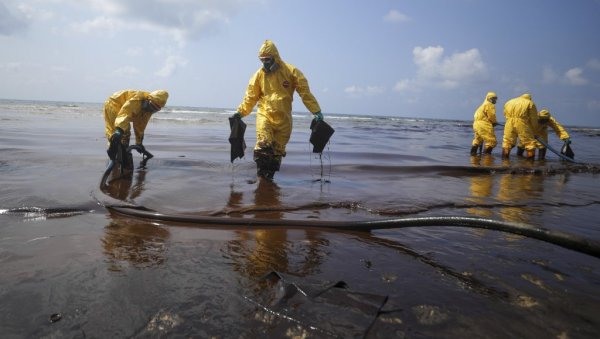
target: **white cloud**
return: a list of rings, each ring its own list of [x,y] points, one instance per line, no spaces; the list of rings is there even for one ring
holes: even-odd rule
[[[440,46],[431,46],[426,48],[418,47],[413,48],[413,60],[418,68],[417,73],[419,82],[427,82],[443,88],[455,88],[462,84],[478,80],[487,76],[487,67],[481,57],[479,50],[474,48],[461,53],[455,53],[448,57],[444,57],[444,49]]]
[[[230,18],[237,13],[238,9],[246,5],[261,0],[230,0],[208,1],[174,0],[146,0],[132,1],[110,0],[89,0],[78,3],[94,9],[96,17],[72,25],[79,31],[85,33],[109,31],[113,33],[124,30],[138,30],[168,36],[177,42],[180,46],[185,45],[187,41],[211,34],[219,30],[221,26],[226,25],[230,22]]]
[[[172,75],[176,70],[178,68],[187,65],[187,59],[184,58],[179,56],[174,56],[172,55],[167,57],[163,66],[160,70],[155,73],[157,76],[164,77],[168,77]]]
[[[345,93],[352,97],[358,97],[373,96],[378,95],[384,92],[385,90],[383,87],[379,86],[370,86],[364,87],[353,85],[344,89]]]
[[[126,52],[126,55],[133,57],[135,57],[139,56],[143,54],[143,51],[141,47],[130,47],[132,48],[128,48]]]
[[[112,72],[112,75],[115,76],[128,77],[137,75],[141,73],[140,70],[133,66],[125,66],[117,69]]]
[[[113,36],[119,31],[123,29],[125,25],[119,20],[111,18],[105,16],[101,16],[93,19],[75,23],[71,24],[71,27],[73,31],[86,34],[95,33],[101,35]]]
[[[589,60],[587,64],[587,67],[593,70],[600,70],[600,60],[596,58]]]
[[[23,13],[13,13],[4,3],[0,3],[0,35],[11,35],[25,30],[28,25],[27,21],[23,17]]]
[[[24,65],[20,62],[7,62],[9,63],[0,64],[0,70],[12,72],[18,72]]]
[[[393,89],[394,91],[399,92],[404,92],[410,89],[411,87],[411,80],[407,79],[403,79],[403,80],[397,82]]]
[[[559,80],[559,76],[555,70],[551,67],[549,66],[545,66],[542,72],[542,82],[546,84],[551,84],[556,82]]]
[[[410,21],[410,18],[406,15],[394,9],[392,10],[391,10],[385,15],[383,19],[385,22],[396,23],[401,23]]]
[[[572,85],[579,86],[587,84],[588,82],[583,76],[583,69],[578,67],[570,69],[565,73],[565,79],[567,83]]]

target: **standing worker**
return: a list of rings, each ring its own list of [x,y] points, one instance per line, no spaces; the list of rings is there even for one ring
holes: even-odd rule
[[[508,100],[504,106],[504,115],[506,119],[503,138],[503,146],[502,158],[508,158],[511,150],[517,143],[517,137],[526,151],[526,158],[533,160],[535,156],[535,151],[537,144],[533,132],[537,126],[537,109],[535,103],[533,102],[530,94],[524,94],[519,97]]]
[[[491,153],[493,149],[497,144],[494,128],[497,124],[496,117],[496,111],[495,106],[497,99],[496,93],[492,92],[488,92],[484,101],[475,112],[473,125],[474,137],[470,154],[475,155],[477,154],[477,150],[485,141],[485,149],[484,151],[487,155]]]
[[[561,124],[552,117],[550,113],[547,109],[542,109],[538,115],[538,125],[535,131],[535,135],[542,139],[548,145],[548,127],[551,127],[559,138],[564,141],[567,145],[571,143],[569,134],[566,131]],[[546,149],[544,145],[539,146],[539,159],[545,159]]]
[[[122,90],[111,95],[104,104],[105,134],[109,142],[108,156],[112,161],[116,156],[118,142],[122,144],[124,151],[129,145],[129,141],[131,134],[130,122],[132,123],[135,134],[136,145],[140,146],[144,151],[143,142],[145,129],[149,121],[153,114],[161,110],[166,104],[168,97],[168,92],[164,90],[157,90],[150,93],[149,92],[134,90]],[[129,165],[129,160],[124,166]]]
[[[281,160],[286,154],[286,146],[290,138],[292,129],[292,101],[295,90],[299,94],[306,108],[314,115],[316,120],[322,120],[323,116],[318,102],[310,91],[307,80],[299,69],[292,65],[284,62],[281,58],[275,45],[272,41],[266,40],[262,45],[259,51],[259,58],[263,65],[252,77],[249,82],[244,98],[233,117],[241,118],[250,114],[258,102],[258,107],[256,119],[256,141],[253,158],[257,165],[257,176],[272,180],[274,173],[280,169]]]

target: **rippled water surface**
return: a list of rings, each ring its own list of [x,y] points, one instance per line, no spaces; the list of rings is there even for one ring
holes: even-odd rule
[[[98,185],[107,164],[101,104],[10,101],[0,101],[0,331],[5,338],[57,337],[386,337],[595,338],[600,329],[600,258],[513,233],[445,225],[359,232],[310,227],[314,221],[355,221],[442,216],[478,217],[571,234],[597,245],[600,240],[600,152],[600,128],[569,127],[578,164],[565,163],[549,152],[545,161],[529,162],[514,156],[508,161],[501,159],[497,149],[492,156],[468,156],[472,134],[469,121],[427,120],[326,114],[326,121],[337,130],[321,159],[310,152],[308,114],[294,113],[294,130],[282,168],[273,182],[257,181],[250,151],[254,141],[254,117],[247,118],[246,158],[229,163],[228,110],[184,107],[171,107],[157,114],[146,129],[145,146],[155,156],[140,168],[141,156],[134,152],[136,171],[121,178],[112,176],[103,190]],[[141,219],[109,211],[104,205],[134,205],[169,215],[277,220],[276,227],[226,226]],[[560,142],[551,134],[551,145],[560,149]],[[295,227],[285,226],[289,220],[300,221]]]

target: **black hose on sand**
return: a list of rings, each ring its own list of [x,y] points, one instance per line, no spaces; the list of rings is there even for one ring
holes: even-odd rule
[[[600,258],[600,243],[571,234],[540,228],[525,224],[500,221],[482,218],[446,216],[434,217],[402,218],[365,221],[290,220],[285,219],[237,218],[230,218],[200,215],[166,214],[161,213],[141,207],[109,205],[105,208],[120,214],[146,219],[181,223],[205,225],[222,225],[261,228],[301,227],[306,228],[324,228],[341,230],[364,231],[369,231],[381,229],[394,229],[412,227],[446,226],[476,228],[492,230],[515,234],[543,241],[595,257]]]

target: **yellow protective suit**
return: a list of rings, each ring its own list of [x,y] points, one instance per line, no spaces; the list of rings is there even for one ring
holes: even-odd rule
[[[539,117],[542,121],[545,120],[547,121],[545,122],[538,121],[538,125],[534,132],[535,135],[539,137],[547,144],[548,142],[548,127],[551,127],[559,138],[562,140],[568,139],[570,136],[566,131],[561,124],[560,124],[552,117],[548,111],[544,109],[539,112]],[[546,148],[542,145],[539,145],[540,148]]]
[[[519,97],[507,101],[504,106],[504,115],[506,119],[504,130],[503,143],[502,148],[510,150],[517,144],[517,136],[526,150],[534,152],[536,147],[536,141],[533,133],[537,126],[537,109],[535,104],[532,100],[530,94],[524,94]]]
[[[481,145],[484,141],[486,144],[486,148],[493,149],[497,144],[497,142],[494,130],[493,125],[497,123],[495,104],[490,101],[491,98],[497,97],[496,93],[492,92],[488,92],[484,101],[475,112],[473,125],[474,137],[472,144],[475,147]]]
[[[292,129],[292,105],[294,90],[299,94],[306,108],[313,114],[321,111],[319,104],[311,92],[307,80],[299,69],[292,65],[284,62],[281,58],[276,47],[272,41],[266,39],[259,51],[259,57],[272,56],[279,67],[268,73],[261,67],[252,77],[249,82],[244,98],[237,110],[242,116],[248,116],[258,102],[258,107],[256,121],[256,134],[257,138],[255,150],[259,150],[271,147],[276,157],[285,156],[286,146],[290,138]]]
[[[151,92],[132,90],[122,90],[111,95],[106,101],[104,105],[105,131],[106,138],[110,140],[111,135],[114,133],[117,127],[121,128],[124,134],[121,140],[125,144],[129,144],[129,140],[131,135],[130,121],[133,125],[136,140],[136,144],[142,144],[145,129],[153,113],[145,111],[142,107],[142,101],[148,99],[162,108],[166,104],[168,97],[168,93],[163,90],[159,90]]]

